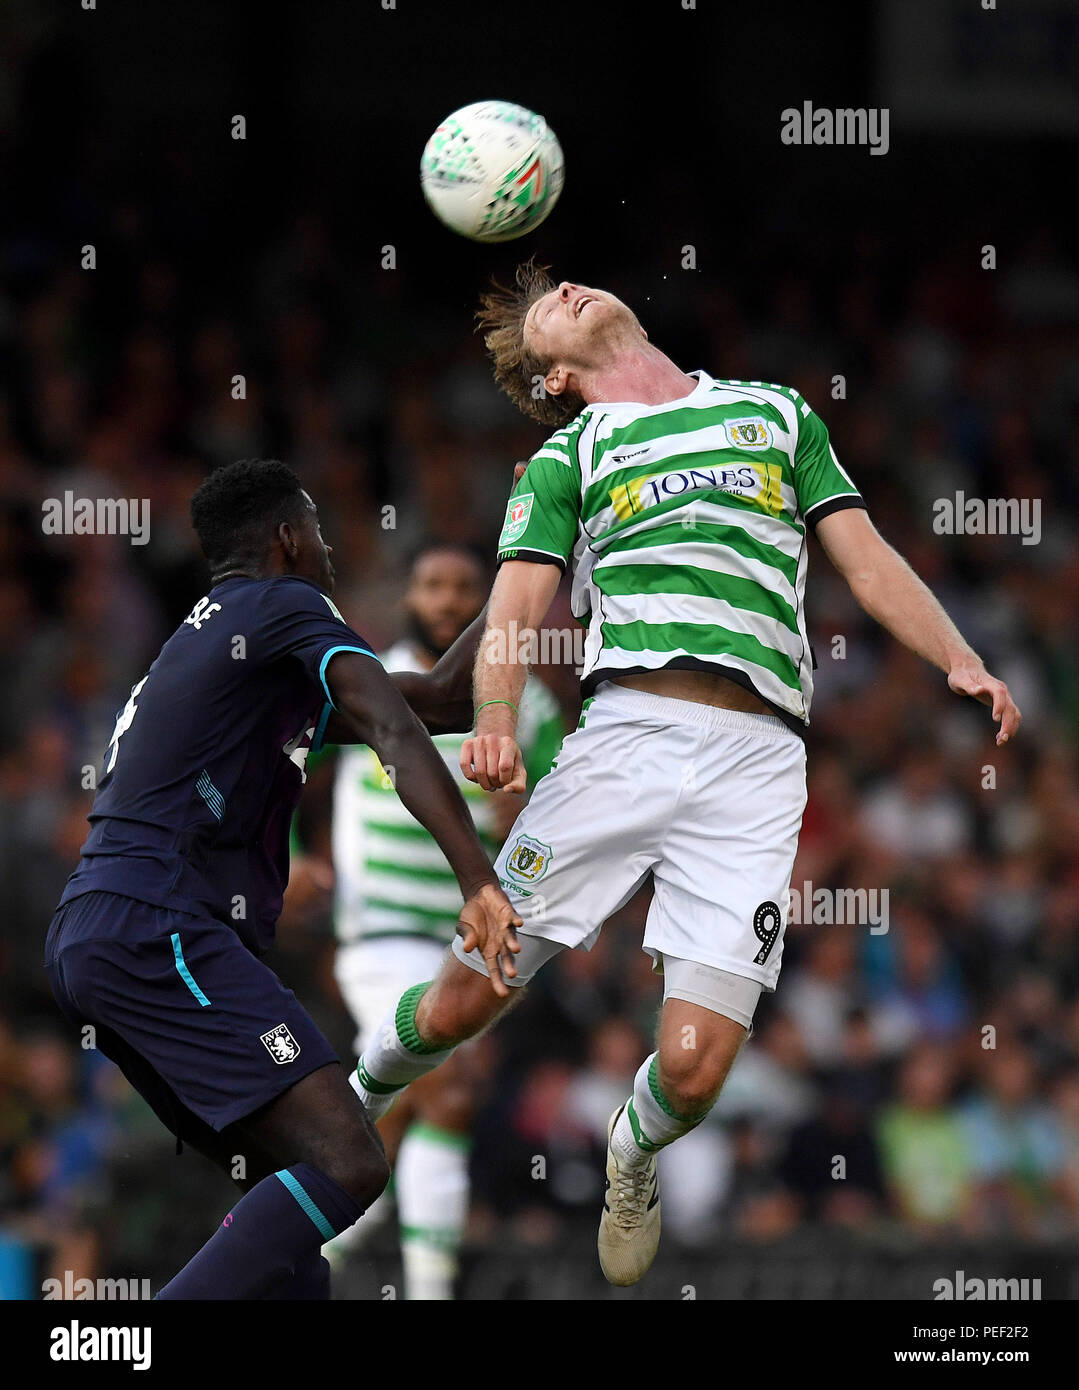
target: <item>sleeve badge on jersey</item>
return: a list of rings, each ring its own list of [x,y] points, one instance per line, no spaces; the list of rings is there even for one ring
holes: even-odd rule
[[[511,877],[519,882],[531,883],[541,878],[548,868],[553,855],[550,847],[526,835],[520,835],[507,861],[506,868]]]
[[[293,1062],[301,1051],[300,1045],[296,1042],[286,1025],[283,1023],[261,1035],[261,1041],[277,1065],[283,1065]]]
[[[773,441],[769,424],[764,418],[759,416],[734,419],[729,419],[724,422],[727,438],[731,446],[748,449],[763,449],[771,447]]]
[[[525,493],[510,498],[507,507],[505,522],[499,540],[499,549],[509,546],[519,539],[527,527],[534,503],[534,493]]]

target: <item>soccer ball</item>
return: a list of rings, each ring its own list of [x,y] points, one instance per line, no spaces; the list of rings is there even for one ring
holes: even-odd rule
[[[443,120],[427,143],[421,161],[421,182],[428,205],[445,225],[459,234],[483,242],[501,242],[519,238],[539,225],[551,212],[561,192],[564,174],[563,151],[543,117],[518,105],[500,101],[483,101],[464,107]]]

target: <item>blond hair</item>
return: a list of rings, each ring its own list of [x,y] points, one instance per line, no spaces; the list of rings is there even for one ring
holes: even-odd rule
[[[514,288],[507,288],[493,281],[491,289],[482,295],[476,315],[477,330],[483,332],[485,344],[493,364],[495,381],[521,411],[535,421],[549,427],[559,427],[574,419],[586,403],[576,392],[548,395],[542,383],[554,362],[528,349],[524,337],[524,321],[535,302],[558,288],[548,274],[549,266],[537,266],[531,258],[517,267]]]

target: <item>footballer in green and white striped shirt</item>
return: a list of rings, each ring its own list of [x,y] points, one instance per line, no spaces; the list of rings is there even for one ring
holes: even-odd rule
[[[572,611],[586,625],[583,720],[518,818],[495,865],[522,923],[519,953],[484,943],[507,984],[519,989],[559,949],[592,946],[606,921],[649,876],[655,886],[642,943],[665,980],[657,1050],[645,1060],[608,1129],[607,1187],[598,1240],[601,1267],[612,1284],[634,1284],[650,1266],[660,1238],[656,1154],[707,1115],[749,1030],[759,994],[776,986],[805,792],[804,728],[810,717],[813,680],[804,609],[810,527],[865,609],[903,643],[946,673],[951,690],[991,705],[1001,745],[1017,730],[1020,716],[1004,684],[989,674],[929,590],[874,529],[857,488],[836,458],[823,422],[794,388],[685,372],[653,344],[630,307],[607,291],[551,280],[530,264],[519,271],[516,289],[486,295],[480,317],[498,382],[524,412],[553,431],[528,464],[509,502],[475,678],[476,733],[462,748],[462,768],[484,789],[499,790],[521,775],[515,728],[525,669],[510,656],[509,633],[540,627],[564,570],[572,575]],[[358,1064],[358,1093],[377,1115],[394,1091],[440,1062],[453,1044],[485,1027],[504,1005],[485,980],[488,965],[458,942],[435,982],[404,998]]]

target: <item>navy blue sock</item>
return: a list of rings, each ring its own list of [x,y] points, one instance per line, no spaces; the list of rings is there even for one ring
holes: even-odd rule
[[[331,1297],[330,1264],[323,1256],[317,1254],[298,1265],[294,1273],[262,1295],[265,1301],[328,1301]]]
[[[290,1296],[276,1288],[299,1270],[306,1276],[324,1243],[352,1225],[362,1214],[362,1209],[344,1189],[319,1170],[301,1162],[263,1179],[238,1202],[209,1241],[157,1295],[160,1300],[238,1300]]]

